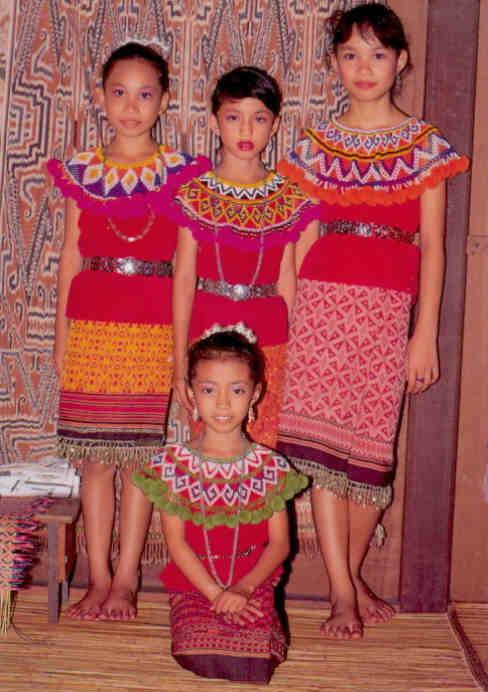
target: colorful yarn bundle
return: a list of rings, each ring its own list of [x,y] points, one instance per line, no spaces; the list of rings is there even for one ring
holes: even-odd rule
[[[12,620],[14,603],[14,593],[23,586],[29,569],[34,562],[38,545],[37,534],[41,523],[34,518],[38,513],[46,510],[53,501],[47,497],[34,500],[27,500],[20,498],[7,498],[0,498],[0,634],[6,634]]]

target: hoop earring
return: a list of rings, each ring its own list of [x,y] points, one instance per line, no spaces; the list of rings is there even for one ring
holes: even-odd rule
[[[197,406],[195,405],[193,409],[192,416],[194,422],[198,422],[199,418],[199,414]]]
[[[248,423],[252,424],[255,420],[254,406],[254,402],[251,402],[249,406],[248,413],[247,417]]]

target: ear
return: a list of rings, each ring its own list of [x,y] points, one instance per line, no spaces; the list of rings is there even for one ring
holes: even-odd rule
[[[194,393],[190,385],[190,384],[187,383],[186,386],[186,390],[188,397],[193,405],[194,403],[195,405],[195,398]]]
[[[162,94],[160,106],[160,113],[163,114],[165,113],[168,107],[169,103],[169,92],[166,92]]]
[[[104,90],[102,86],[96,86],[94,92],[94,100],[96,104],[101,110],[105,110],[105,95]]]
[[[408,62],[408,56],[407,51],[403,49],[400,52],[397,59],[397,66],[396,70],[397,74],[399,74],[403,71],[406,66]]]
[[[334,52],[329,55],[330,65],[331,72],[332,72],[337,75],[339,74],[338,63],[336,54]]]
[[[258,383],[255,388],[254,391],[253,395],[251,399],[251,404],[253,405],[257,403],[260,398],[262,391],[262,387],[261,383]]]
[[[219,135],[220,134],[218,121],[216,115],[212,113],[210,117],[210,119],[209,124],[211,129],[215,135]]]
[[[281,117],[279,116],[278,116],[274,118],[274,120],[271,131],[270,136],[273,136],[277,131],[279,127],[281,121]]]

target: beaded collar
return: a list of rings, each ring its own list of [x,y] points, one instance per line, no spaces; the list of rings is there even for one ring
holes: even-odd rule
[[[203,157],[194,158],[186,153],[171,151],[166,146],[160,146],[154,154],[147,159],[129,164],[122,164],[106,159],[101,148],[75,153],[72,158],[64,162],[52,158],[47,165],[48,169],[64,196],[74,198],[80,208],[100,213],[108,212],[126,216],[138,215],[142,212],[146,212],[149,201],[156,207],[162,190],[172,191],[186,181],[208,169],[209,161]],[[159,206],[164,207],[167,201],[159,200]],[[138,200],[141,204],[134,204],[134,200]]]
[[[394,127],[369,131],[349,128],[333,120],[317,130],[307,130],[304,137],[279,165],[279,170],[293,179],[309,194],[330,203],[347,205],[364,203],[377,204],[395,204],[419,197],[426,188],[435,186],[442,180],[466,169],[469,163],[466,157],[458,155],[436,127],[411,116]]]
[[[177,172],[192,160],[190,156],[177,152],[171,152],[162,146],[152,156],[144,160],[127,165],[117,163],[105,158],[101,148],[76,154],[65,164],[66,175],[73,183],[79,185],[89,195],[98,199],[103,200],[118,198],[134,194],[152,192],[159,188],[166,183],[169,174]]]
[[[175,204],[180,225],[189,226],[197,240],[212,242],[217,231],[222,242],[239,245],[239,240],[260,242],[263,236],[267,244],[294,242],[298,237],[300,231],[314,218],[318,211],[298,185],[277,173],[271,172],[261,181],[255,184],[236,184],[220,178],[211,171],[192,180],[180,187],[175,196]]]
[[[151,468],[135,475],[135,481],[155,504],[166,511],[198,525],[204,524],[208,528],[219,525],[235,526],[237,522],[247,524],[257,523],[268,518],[275,512],[284,508],[287,501],[307,485],[307,478],[294,471],[282,456],[258,444],[252,444],[246,455],[226,460],[200,457],[195,449],[180,444],[167,445],[151,462]],[[205,512],[201,511],[201,502],[205,504]]]

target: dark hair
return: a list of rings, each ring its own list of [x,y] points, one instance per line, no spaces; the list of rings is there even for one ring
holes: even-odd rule
[[[384,47],[394,49],[398,55],[403,49],[407,54],[407,63],[404,70],[410,69],[411,65],[409,46],[401,20],[395,12],[381,3],[374,2],[360,4],[346,11],[336,11],[329,20],[332,37],[332,50],[336,54],[338,46],[347,42],[350,38],[355,26],[363,38],[367,38],[368,33],[372,31],[376,37]]]
[[[280,114],[282,99],[282,93],[277,81],[263,69],[253,66],[240,66],[226,73],[220,77],[212,94],[211,101],[212,113],[216,116],[224,101],[232,99],[238,100],[250,97],[259,99],[276,117]]]
[[[192,344],[188,352],[188,380],[190,385],[195,376],[198,363],[203,360],[230,359],[236,359],[246,363],[249,367],[251,379],[255,385],[264,382],[264,357],[259,347],[255,344],[249,342],[247,338],[238,332],[229,330],[215,333]]]
[[[102,85],[104,87],[114,66],[118,61],[137,59],[145,60],[153,66],[157,72],[159,77],[159,82],[163,92],[166,93],[169,89],[169,79],[168,66],[166,61],[160,54],[150,47],[136,42],[129,42],[114,50],[104,64],[102,68]]]

